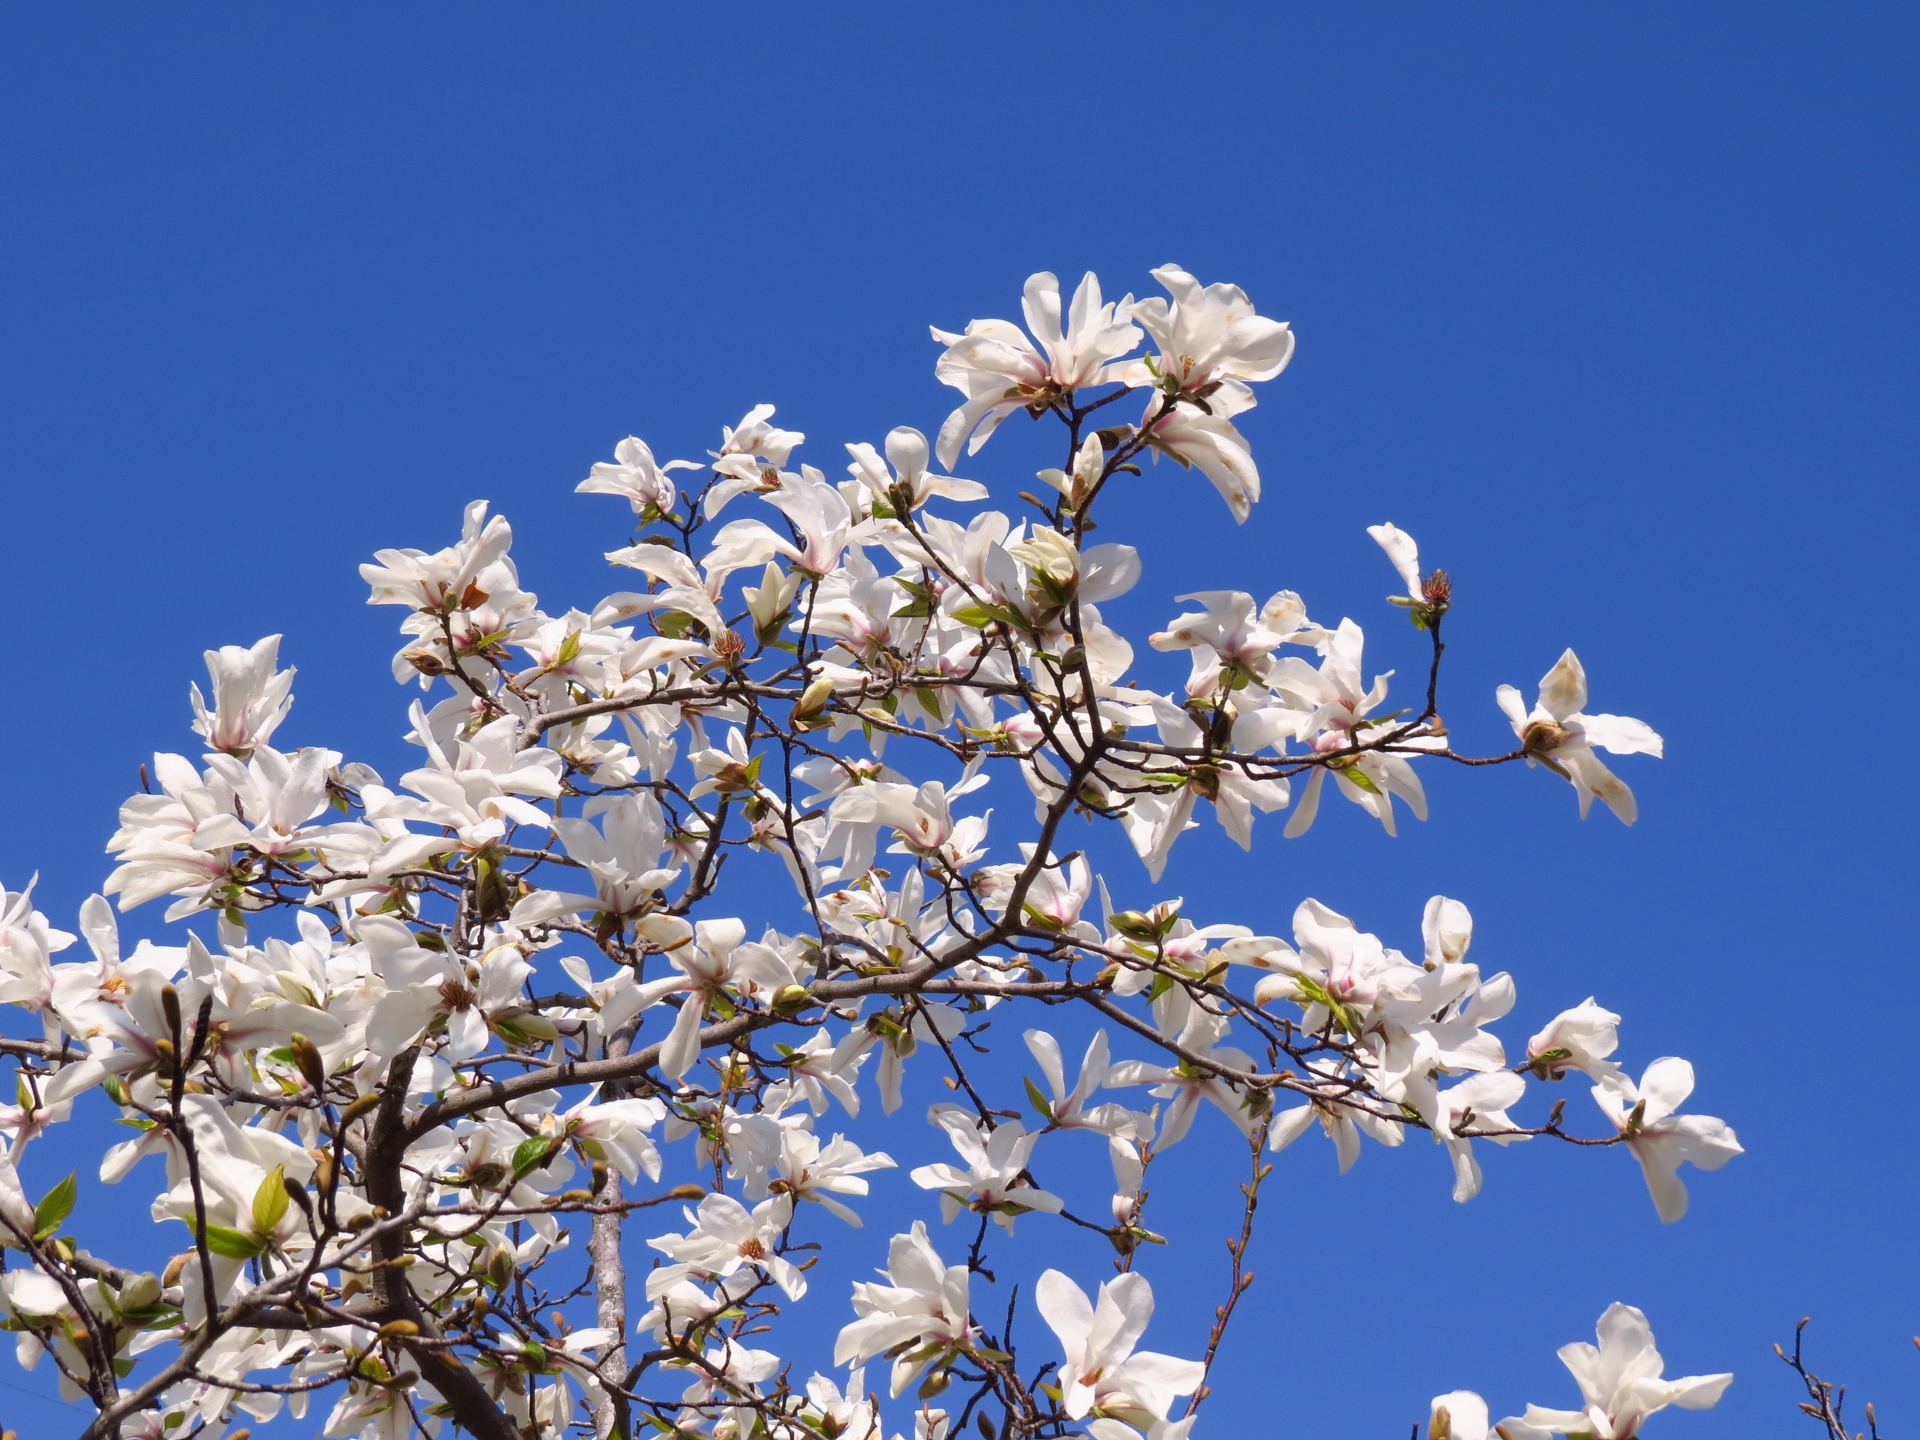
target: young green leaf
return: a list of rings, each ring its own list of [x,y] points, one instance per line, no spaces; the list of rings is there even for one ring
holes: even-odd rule
[[[271,1234],[288,1209],[289,1199],[283,1180],[285,1167],[277,1166],[265,1176],[250,1202],[255,1234],[264,1237]]]
[[[37,1244],[52,1237],[73,1210],[76,1198],[76,1171],[57,1184],[35,1207],[33,1238]]]

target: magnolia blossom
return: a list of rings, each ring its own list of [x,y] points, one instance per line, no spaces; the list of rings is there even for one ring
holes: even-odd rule
[[[690,926],[674,917],[659,915],[645,917],[640,926],[647,939],[665,950],[667,961],[680,974],[649,982],[641,990],[640,1008],[645,1009],[674,993],[684,996],[671,1030],[662,1043],[659,1065],[663,1073],[677,1080],[690,1069],[699,1052],[699,1030],[709,1004],[732,987],[740,996],[769,998],[796,981],[792,967],[780,954],[762,943],[745,941],[745,924],[737,919],[702,921]]]
[[[1119,378],[1114,361],[1138,345],[1141,331],[1131,323],[1132,298],[1104,304],[1098,279],[1089,271],[1076,289],[1063,326],[1059,282],[1052,273],[1041,272],[1027,279],[1022,309],[1037,344],[1011,322],[975,319],[961,335],[933,329],[933,339],[947,347],[936,367],[937,378],[965,394],[966,402],[949,416],[939,433],[938,452],[942,464],[951,467],[965,444],[970,454],[978,451],[1005,417],[1022,407],[1043,410],[1056,397]]]
[[[594,894],[547,890],[535,891],[516,904],[512,919],[523,927],[575,913],[598,912],[618,916],[636,913],[679,874],[679,867],[660,865],[666,850],[665,824],[658,803],[649,791],[615,798],[602,813],[602,825],[598,828],[584,818],[556,817],[551,825],[567,846],[568,855],[583,865],[594,884]]]
[[[1518,1103],[1525,1095],[1525,1081],[1508,1071],[1476,1074],[1439,1094],[1440,1125],[1434,1134],[1449,1150],[1455,1173],[1454,1200],[1463,1204],[1478,1195],[1484,1178],[1470,1141],[1481,1136],[1503,1146],[1530,1136],[1511,1133],[1519,1128],[1506,1114],[1507,1108]]]
[[[1663,739],[1637,718],[1580,714],[1587,702],[1586,674],[1576,654],[1569,648],[1541,680],[1536,706],[1528,713],[1516,688],[1504,685],[1496,689],[1496,699],[1521,741],[1529,764],[1540,763],[1570,781],[1577,791],[1581,816],[1584,820],[1596,795],[1626,824],[1634,823],[1638,807],[1632,793],[1594,754],[1595,747],[1619,754],[1642,753],[1662,757]]]
[[[1032,1185],[1024,1176],[1038,1135],[1028,1133],[1019,1121],[1002,1121],[985,1133],[975,1119],[956,1106],[935,1106],[928,1119],[943,1128],[967,1168],[935,1163],[914,1169],[909,1176],[921,1188],[940,1191],[943,1220],[949,1223],[964,1209],[991,1215],[996,1223],[1012,1234],[1015,1217],[1033,1210],[1058,1213],[1065,1203],[1057,1196]]]
[[[1085,1053],[1075,1084],[1069,1089],[1065,1082],[1063,1056],[1057,1039],[1043,1030],[1029,1029],[1022,1038],[1039,1065],[1048,1085],[1048,1095],[1042,1096],[1029,1085],[1029,1097],[1041,1109],[1050,1129],[1087,1129],[1114,1137],[1145,1138],[1152,1133],[1151,1118],[1116,1104],[1094,1106],[1087,1103],[1108,1080],[1113,1068],[1109,1061],[1109,1043],[1105,1029],[1096,1032]]]
[[[1132,1431],[1162,1433],[1175,1397],[1195,1391],[1206,1373],[1204,1364],[1135,1348],[1155,1309],[1152,1288],[1143,1275],[1130,1272],[1100,1286],[1096,1302],[1090,1303],[1084,1291],[1062,1272],[1050,1269],[1040,1275],[1034,1301],[1066,1354],[1058,1378],[1062,1407],[1074,1420],[1095,1414],[1087,1429],[1101,1440],[1132,1440]]]
[[[629,436],[615,446],[613,463],[595,463],[588,477],[575,487],[577,492],[619,495],[628,499],[635,514],[668,514],[674,510],[678,496],[670,476],[675,469],[700,469],[696,462],[677,460],[657,464],[649,447],[637,438]]]
[[[193,729],[205,738],[210,749],[244,757],[256,746],[266,743],[292,709],[291,685],[296,671],[276,669],[280,635],[271,635],[246,648],[227,645],[204,653],[215,701],[211,711],[197,684],[189,687],[195,717]]]
[[[869,444],[851,444],[846,447],[853,461],[847,473],[869,492],[868,508],[876,513],[890,513],[895,495],[905,495],[908,510],[916,510],[934,497],[963,501],[986,499],[987,487],[973,480],[929,473],[929,446],[923,433],[911,427],[897,427],[888,433],[885,444],[886,464]]]
[[[807,1282],[797,1267],[779,1253],[781,1234],[792,1219],[792,1200],[783,1196],[764,1201],[751,1211],[730,1196],[710,1193],[696,1208],[684,1212],[692,1228],[684,1235],[665,1235],[649,1239],[648,1244],[676,1263],[652,1270],[647,1283],[648,1298],[652,1300],[676,1283],[691,1277],[708,1282],[722,1280],[749,1264],[767,1273],[790,1299],[799,1299],[807,1291]]]
[[[1353,621],[1345,620],[1326,640],[1325,660],[1316,671],[1294,656],[1278,662],[1272,684],[1312,712],[1301,728],[1315,754],[1334,758],[1315,768],[1285,833],[1291,839],[1305,833],[1314,822],[1326,776],[1330,773],[1343,796],[1378,818],[1389,835],[1396,833],[1393,798],[1399,797],[1420,820],[1428,818],[1424,789],[1406,755],[1357,748],[1387,723],[1371,719],[1371,712],[1385,700],[1390,674],[1376,675],[1370,686],[1362,690],[1363,633]],[[1412,731],[1397,742],[1402,750],[1441,749],[1446,741],[1408,725]]]
[[[1603,1083],[1618,1075],[1621,1068],[1609,1058],[1618,1046],[1617,1027],[1622,1017],[1601,1007],[1590,997],[1579,1005],[1562,1012],[1527,1042],[1529,1068],[1544,1079],[1561,1080],[1569,1070],[1578,1070]]]
[[[895,1167],[896,1162],[884,1152],[863,1152],[860,1147],[837,1133],[825,1144],[811,1131],[785,1126],[781,1131],[781,1150],[771,1169],[773,1186],[798,1201],[812,1201],[852,1226],[860,1227],[864,1223],[857,1212],[833,1197],[837,1195],[868,1195],[869,1183],[860,1177],[867,1172]]]
[[[1186,400],[1171,403],[1158,396],[1149,400],[1142,430],[1157,454],[1164,454],[1187,468],[1199,468],[1225,501],[1236,523],[1245,523],[1261,496],[1261,478],[1248,441],[1231,422],[1232,410],[1224,396],[1211,411]]]
[[[1105,1083],[1114,1086],[1153,1084],[1152,1095],[1170,1100],[1162,1120],[1157,1150],[1163,1152],[1187,1135],[1202,1099],[1211,1102],[1244,1133],[1251,1133],[1259,1118],[1249,1104],[1253,1097],[1211,1068],[1217,1065],[1244,1072],[1255,1067],[1253,1060],[1244,1051],[1217,1043],[1228,1033],[1229,1022],[1198,1005],[1189,1005],[1183,1023],[1171,1027],[1183,1058],[1174,1067],[1130,1060],[1112,1067]],[[1185,1000],[1186,991],[1176,988],[1165,994]]]
[[[916,1221],[908,1233],[895,1235],[890,1242],[887,1267],[879,1272],[886,1283],[854,1282],[852,1303],[857,1319],[841,1329],[836,1340],[834,1364],[862,1363],[879,1354],[892,1353],[891,1394],[896,1396],[930,1364],[971,1348],[975,1333],[970,1314],[970,1276],[966,1265],[947,1266],[930,1242],[924,1222]]]
[[[1405,1127],[1368,1109],[1359,1096],[1364,1080],[1361,1076],[1344,1077],[1340,1066],[1322,1060],[1309,1067],[1316,1079],[1305,1087],[1309,1103],[1277,1113],[1269,1123],[1268,1147],[1276,1152],[1287,1148],[1317,1121],[1335,1146],[1341,1175],[1348,1172],[1360,1156],[1362,1135],[1390,1148],[1403,1143]]]
[[[1456,1391],[1432,1398],[1426,1440],[1488,1440],[1490,1429],[1488,1407],[1480,1395],[1470,1391]],[[1513,1440],[1523,1440],[1518,1435]]]
[[[1236,285],[1220,283],[1205,286],[1177,265],[1169,264],[1150,272],[1169,294],[1169,301],[1154,297],[1134,303],[1131,314],[1147,331],[1159,349],[1154,361],[1136,361],[1125,373],[1130,384],[1154,384],[1170,394],[1187,395],[1204,402],[1225,398],[1232,413],[1253,403],[1247,382],[1276,378],[1293,357],[1295,339],[1287,324],[1258,315],[1250,298]]]
[[[1593,1097],[1615,1126],[1641,1166],[1661,1220],[1670,1224],[1688,1211],[1688,1191],[1676,1174],[1680,1163],[1690,1162],[1702,1170],[1715,1170],[1743,1151],[1732,1128],[1716,1117],[1675,1114],[1694,1089],[1694,1069],[1686,1060],[1668,1056],[1650,1063],[1637,1086],[1624,1075],[1614,1074],[1593,1087]]]
[[[1664,1365],[1644,1313],[1617,1301],[1601,1316],[1597,1326],[1598,1347],[1581,1341],[1562,1347],[1557,1353],[1579,1386],[1584,1404],[1579,1410],[1551,1410],[1529,1404],[1520,1423],[1540,1432],[1592,1436],[1596,1440],[1634,1440],[1646,1418],[1669,1406],[1699,1410],[1713,1407],[1734,1378],[1731,1373],[1663,1379]],[[1524,1434],[1515,1433],[1515,1440],[1525,1440]]]

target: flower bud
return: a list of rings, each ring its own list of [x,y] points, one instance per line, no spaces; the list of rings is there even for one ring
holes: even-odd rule
[[[777,1013],[792,1014],[813,1004],[812,996],[804,985],[790,984],[779,988],[772,998],[772,1007]]]
[[[290,1035],[289,1048],[298,1067],[309,1085],[318,1093],[324,1090],[327,1077],[326,1068],[318,1048],[303,1034],[296,1032]]]
[[[486,1270],[486,1280],[496,1290],[502,1290],[512,1281],[515,1271],[515,1260],[512,1251],[504,1247],[494,1251],[489,1258]]]
[[[813,720],[823,712],[832,693],[832,683],[829,677],[823,675],[810,682],[791,712],[791,718],[796,725]]]
[[[375,1090],[359,1096],[342,1112],[341,1119],[342,1126],[348,1124],[366,1114],[378,1106],[382,1098],[381,1092]]]

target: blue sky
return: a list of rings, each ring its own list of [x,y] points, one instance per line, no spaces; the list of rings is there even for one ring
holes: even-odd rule
[[[1769,1345],[1810,1312],[1817,1354],[1896,1429],[1920,1413],[1910,1025],[1916,1001],[1911,766],[1891,743],[1914,698],[1915,17],[1896,5],[616,7],[16,8],[0,19],[0,484],[10,542],[0,581],[17,655],[0,725],[0,877],[16,887],[35,868],[57,921],[106,875],[101,844],[145,754],[187,746],[185,691],[205,648],[283,630],[300,700],[286,736],[402,770],[405,694],[387,678],[394,612],[367,610],[354,566],[380,545],[443,545],[480,495],[513,517],[523,578],[553,609],[614,589],[600,558],[625,529],[612,503],[568,491],[626,433],[687,456],[764,399],[830,469],[840,445],[946,414],[925,326],[1014,313],[1021,280],[1041,268],[1147,294],[1157,263],[1237,282],[1299,333],[1298,358],[1248,418],[1267,498],[1240,530],[1197,477],[1151,469],[1102,536],[1141,545],[1147,577],[1116,613],[1137,635],[1191,588],[1299,589],[1319,617],[1367,624],[1370,668],[1418,669],[1417,638],[1379,598],[1397,586],[1363,527],[1391,518],[1457,577],[1444,714],[1465,747],[1502,744],[1494,684],[1531,685],[1568,644],[1586,661],[1596,707],[1644,717],[1668,738],[1665,762],[1623,761],[1642,823],[1578,822],[1568,788],[1540,772],[1430,775],[1434,819],[1391,842],[1348,806],[1329,807],[1308,839],[1235,852],[1211,828],[1184,841],[1165,882],[1194,912],[1280,930],[1309,893],[1408,948],[1427,894],[1464,898],[1479,921],[1474,957],[1520,981],[1508,1045],[1590,993],[1621,1012],[1628,1066],[1679,1052],[1699,1067],[1695,1107],[1730,1120],[1750,1153],[1693,1185],[1693,1214],[1662,1228],[1627,1157],[1536,1145],[1490,1156],[1484,1196],[1454,1207],[1438,1153],[1373,1151],[1343,1180],[1315,1137],[1281,1157],[1251,1262],[1262,1275],[1225,1350],[1206,1429],[1266,1421],[1280,1434],[1399,1435],[1438,1390],[1478,1388],[1500,1413],[1572,1397],[1553,1352],[1619,1298],[1647,1309],[1677,1373],[1733,1369],[1740,1379],[1717,1411],[1653,1423],[1706,1440],[1801,1424]],[[1166,1188],[1198,1232],[1158,1266],[1167,1349],[1203,1330],[1226,1224],[1216,1166],[1239,1163],[1213,1126]],[[968,469],[1009,498],[1050,455],[1020,419]],[[32,1405],[9,1374],[0,1414]]]

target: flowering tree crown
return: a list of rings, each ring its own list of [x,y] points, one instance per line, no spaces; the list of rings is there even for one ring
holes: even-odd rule
[[[1655,1058],[1635,1083],[1614,1059],[1620,1017],[1589,997],[1512,1051],[1491,1030],[1513,1007],[1516,983],[1469,960],[1474,922],[1461,901],[1434,896],[1406,953],[1308,897],[1282,937],[1157,892],[1172,847],[1209,816],[1243,849],[1266,814],[1303,836],[1330,792],[1394,829],[1428,813],[1422,768],[1537,765],[1632,824],[1634,796],[1598,753],[1660,755],[1662,739],[1641,721],[1588,711],[1586,674],[1570,649],[1546,673],[1534,704],[1501,687],[1516,747],[1487,757],[1457,753],[1438,709],[1451,582],[1391,523],[1370,530],[1401,580],[1425,684],[1396,707],[1353,619],[1317,623],[1299,594],[1215,590],[1175,597],[1149,648],[1188,655],[1189,675],[1162,694],[1129,679],[1138,651],[1100,612],[1144,573],[1122,530],[1145,461],[1196,469],[1245,523],[1262,485],[1240,418],[1292,359],[1295,337],[1238,289],[1163,266],[1165,298],[1108,300],[1090,274],[1065,304],[1052,274],[1028,280],[1022,315],[939,332],[938,377],[964,396],[933,442],[911,427],[848,448],[844,480],[792,459],[805,439],[758,405],[699,463],[626,439],[577,488],[627,500],[637,526],[608,556],[627,586],[576,608],[543,607],[520,583],[508,522],[476,501],[445,548],[381,550],[362,570],[373,604],[398,608],[415,765],[393,782],[324,745],[284,749],[294,682],[275,637],[207,652],[210,686],[190,696],[201,758],[160,753],[108,845],[118,863],[67,934],[20,893],[0,896],[0,997],[38,1016],[41,1034],[0,1042],[18,1068],[0,1173],[1,1302],[25,1365],[47,1362],[92,1415],[86,1435],[213,1439],[320,1403],[327,1437],[432,1434],[447,1421],[484,1440],[658,1433],[723,1440],[868,1440],[889,1422],[926,1440],[977,1428],[988,1440],[1183,1440],[1197,1423],[1214,1354],[1253,1277],[1244,1267],[1271,1155],[1319,1129],[1344,1172],[1366,1147],[1430,1138],[1462,1203],[1481,1189],[1483,1148],[1542,1139],[1631,1153],[1665,1221],[1686,1211],[1680,1164],[1714,1169],[1741,1149],[1725,1123],[1680,1112],[1694,1079],[1685,1060]],[[1149,1173],[1200,1126],[1246,1143],[1245,1215],[1214,1327],[1167,1354],[1141,1347],[1155,1307],[1146,1248],[1186,1243],[1149,1209]],[[1713,1404],[1729,1376],[1666,1381],[1641,1313],[1614,1305],[1593,1346],[1564,1349],[1585,1403],[1504,1421],[1509,1440],[1551,1432],[1624,1440],[1659,1408]],[[102,1182],[159,1185],[152,1212],[179,1251],[158,1274],[113,1256],[113,1236],[69,1233],[77,1182],[26,1183],[76,1105],[116,1114],[136,1132],[101,1159]],[[870,1249],[879,1278],[855,1283],[827,1374],[797,1375],[781,1339],[819,1245]],[[908,1065],[939,1072],[948,1098],[889,1140],[950,1231],[917,1219],[869,1245],[870,1177],[897,1164],[867,1142],[901,1108]],[[954,469],[1018,410],[1062,426],[1060,458],[1012,515]],[[1065,1225],[1105,1238],[1115,1274],[1047,1271],[1018,1289],[993,1267],[994,1227]],[[790,919],[753,934],[728,886],[766,854],[791,878]],[[1141,864],[1103,877],[1066,837],[1078,825],[1115,826]],[[122,911],[163,899],[181,943],[123,945],[110,895]],[[1434,1401],[1431,1435],[1484,1440],[1488,1407],[1464,1391]],[[1585,1132],[1528,1095],[1579,1073],[1598,1105]],[[986,1054],[989,1017],[1021,1016],[1016,1090]],[[1112,1186],[1068,1166],[1088,1146],[1108,1156]]]

